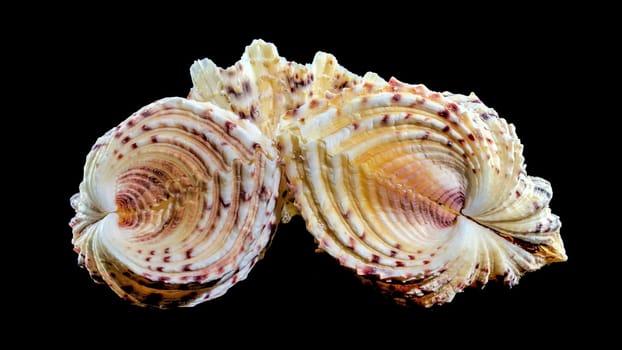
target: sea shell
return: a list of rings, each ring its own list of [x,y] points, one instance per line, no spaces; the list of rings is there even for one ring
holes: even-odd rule
[[[407,85],[393,79],[389,83],[365,82],[335,95],[313,99],[290,113],[280,125],[279,140],[290,188],[308,229],[319,243],[319,247],[337,259],[344,266],[369,279],[401,303],[415,303],[427,306],[448,302],[467,286],[487,283],[490,279],[501,278],[509,285],[514,285],[525,272],[534,271],[547,264],[567,259],[559,233],[561,222],[547,207],[553,193],[550,184],[542,179],[526,175],[521,145],[513,126],[500,118],[494,110],[486,107],[475,95],[466,96],[432,92],[422,85]]]
[[[85,266],[95,280],[105,282],[119,295],[138,305],[159,307],[190,306],[222,295],[234,284],[246,278],[249,271],[261,256],[278,221],[277,199],[281,176],[274,147],[255,125],[212,104],[177,98],[167,98],[146,106],[97,140],[87,158],[80,190],[70,201],[77,213],[70,223],[73,230],[73,243],[81,265]]]
[[[368,73],[364,78],[350,72],[339,64],[334,56],[323,52],[317,52],[311,64],[304,65],[289,61],[279,56],[276,46],[261,40],[254,40],[245,50],[240,60],[226,69],[221,68],[208,58],[197,61],[190,68],[193,86],[187,98],[212,103],[239,116],[240,120],[246,120],[256,125],[266,137],[275,141],[279,123],[283,115],[299,107],[315,96],[323,96],[327,93],[335,93],[365,81],[384,82],[374,73]],[[282,209],[281,218],[286,224],[298,211],[291,203],[293,199],[287,191],[280,202]]]
[[[137,305],[158,307],[191,306],[219,296],[245,277],[264,252],[279,221],[286,222],[299,213],[321,249],[394,298],[398,303],[430,306],[451,301],[456,294],[471,285],[484,285],[491,279],[501,279],[514,286],[522,275],[553,262],[567,260],[559,232],[562,223],[547,207],[553,194],[549,182],[526,174],[521,144],[513,127],[473,95],[467,96],[433,92],[422,85],[408,85],[393,79],[387,82],[372,72],[359,77],[338,64],[334,56],[320,51],[307,66],[280,58],[275,46],[257,39],[248,46],[240,61],[226,69],[219,68],[209,59],[198,60],[190,67],[193,86],[187,98],[166,98],[145,107],[99,139],[88,156],[79,193],[70,200],[77,213],[71,222],[74,248],[93,278],[109,285],[116,293]]]
[[[256,124],[266,136],[272,139],[276,136],[277,127],[283,114],[300,106],[314,96],[322,96],[327,92],[335,93],[362,82],[362,78],[350,72],[338,64],[335,56],[318,51],[311,64],[303,65],[288,61],[279,56],[276,46],[261,40],[254,40],[246,49],[240,60],[229,68],[223,69],[207,58],[195,62],[190,69],[193,85],[188,98],[200,101],[206,101],[238,114],[241,119],[246,119]],[[373,73],[369,73],[365,80],[380,79]]]

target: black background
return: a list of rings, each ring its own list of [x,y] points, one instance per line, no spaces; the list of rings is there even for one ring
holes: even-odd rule
[[[573,111],[568,105],[569,96],[574,96],[581,73],[573,54],[585,43],[571,22],[553,13],[501,13],[494,15],[450,16],[443,12],[424,15],[395,7],[391,13],[359,16],[321,8],[272,19],[252,15],[220,24],[211,19],[232,14],[224,11],[203,16],[190,10],[172,10],[168,15],[96,19],[94,14],[75,18],[42,35],[42,48],[29,59],[45,61],[45,91],[50,99],[42,110],[53,111],[53,117],[43,117],[39,130],[58,130],[52,146],[57,156],[44,157],[51,193],[46,197],[49,219],[30,260],[45,268],[30,290],[31,318],[25,323],[27,327],[47,327],[59,323],[66,332],[53,333],[48,340],[68,341],[86,336],[93,342],[115,342],[126,335],[133,341],[175,341],[178,346],[195,344],[206,347],[217,340],[265,343],[284,342],[287,335],[305,344],[321,344],[333,336],[347,344],[381,341],[388,346],[418,347],[421,342],[442,346],[449,343],[507,345],[530,345],[572,340],[586,335],[578,326],[588,321],[582,314],[591,308],[589,279],[583,270],[591,261],[582,239],[582,215],[577,215],[575,166],[563,160],[574,131],[566,124]],[[570,260],[525,275],[514,289],[491,283],[484,290],[470,289],[456,296],[452,303],[431,309],[399,307],[364,285],[327,255],[314,253],[315,246],[300,217],[279,228],[270,250],[245,281],[234,286],[225,296],[192,308],[165,311],[137,308],[122,301],[105,286],[93,284],[86,271],[77,267],[68,223],[73,215],[68,198],[78,191],[84,160],[95,139],[147,103],[166,96],[186,96],[191,86],[189,68],[194,60],[209,57],[223,68],[237,62],[247,44],[257,37],[275,43],[284,58],[308,64],[319,49],[334,54],[342,65],[358,75],[373,70],[385,78],[394,76],[405,82],[426,84],[430,89],[467,94],[472,91],[514,125],[525,147],[528,173],[552,181],[554,193],[551,209],[563,219],[562,237]],[[223,335],[232,331],[239,332],[233,337]]]

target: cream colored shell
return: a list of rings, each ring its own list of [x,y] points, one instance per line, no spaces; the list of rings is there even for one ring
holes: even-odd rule
[[[277,155],[269,139],[263,136],[254,124],[238,120],[237,116],[212,104],[177,98],[167,98],[148,105],[97,140],[87,158],[80,190],[70,201],[77,213],[71,222],[74,248],[79,255],[79,263],[85,266],[95,280],[105,282],[119,295],[136,304],[162,307],[189,306],[220,296],[232,285],[245,278],[264,250],[278,221],[276,206],[280,181],[280,169],[277,165]]]
[[[191,68],[193,85],[188,98],[167,98],[146,106],[99,139],[87,157],[80,192],[71,199],[77,215],[72,219],[73,243],[81,265],[85,266],[96,281],[107,283],[117,294],[135,304],[156,307],[191,306],[219,296],[245,277],[262,255],[279,220],[286,222],[294,215],[301,214],[320,248],[401,303],[430,306],[451,301],[456,293],[471,285],[485,285],[490,279],[501,279],[513,286],[522,275],[550,263],[567,260],[559,232],[561,223],[548,207],[553,193],[549,182],[526,174],[521,144],[513,127],[475,97],[434,92],[421,85],[409,85],[393,79],[387,82],[372,72],[360,77],[340,66],[332,55],[319,52],[311,64],[302,65],[280,58],[275,46],[256,39],[246,50],[239,62],[223,70],[208,59],[195,62]]]
[[[314,99],[294,111],[282,122],[279,139],[285,161],[287,177],[297,206],[320,247],[359,275],[371,278],[400,302],[414,302],[427,306],[447,302],[466,287],[500,277],[513,286],[525,272],[533,271],[551,262],[567,260],[559,234],[560,220],[547,208],[552,195],[550,184],[544,180],[527,176],[523,163],[522,148],[513,128],[475,97],[435,93],[420,85],[407,85],[393,79],[387,84],[364,83],[330,98]]]

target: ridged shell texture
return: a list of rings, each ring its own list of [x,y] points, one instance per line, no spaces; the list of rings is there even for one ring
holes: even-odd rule
[[[522,145],[514,128],[474,96],[433,92],[422,85],[410,85],[391,78],[388,82],[372,72],[360,77],[340,66],[332,55],[319,52],[311,64],[302,65],[280,58],[275,46],[256,39],[247,49],[239,62],[223,70],[208,59],[197,61],[190,68],[193,85],[188,98],[168,97],[144,107],[97,140],[86,160],[80,191],[70,199],[76,214],[70,223],[79,264],[85,267],[96,282],[104,282],[118,295],[136,305],[164,308],[195,305],[220,296],[246,276],[264,253],[279,222],[288,222],[293,215],[301,215],[321,249],[401,304],[437,305],[451,301],[464,288],[499,278],[512,287],[524,273],[567,259],[560,235],[561,220],[548,209],[552,194],[550,182],[526,174]]]

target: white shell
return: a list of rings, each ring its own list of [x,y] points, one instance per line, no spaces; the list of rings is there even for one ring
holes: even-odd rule
[[[220,296],[235,283],[244,279],[267,245],[278,220],[276,204],[280,181],[280,170],[277,164],[277,155],[269,139],[263,136],[253,123],[239,120],[237,116],[212,104],[177,98],[167,98],[146,106],[99,139],[88,156],[79,193],[72,198],[72,205],[77,211],[72,223],[73,241],[80,263],[87,268],[95,280],[105,282],[118,294],[135,304],[161,307],[190,306]]]
[[[256,39],[235,65],[223,70],[207,58],[196,62],[191,67],[193,86],[187,99],[167,98],[145,107],[99,139],[87,159],[81,191],[71,199],[77,215],[71,222],[78,259],[96,280],[105,282],[118,294],[136,304],[160,307],[189,306],[220,296],[235,283],[245,278],[264,250],[279,219],[286,223],[294,215],[301,214],[320,248],[401,303],[430,306],[451,301],[456,294],[471,285],[484,285],[491,279],[501,279],[513,286],[524,273],[567,258],[559,232],[561,223],[548,207],[553,193],[549,182],[526,174],[521,145],[514,128],[472,94],[468,96],[434,92],[421,85],[408,85],[393,79],[387,82],[372,72],[360,77],[340,66],[332,55],[319,52],[308,66],[284,60],[273,45]]]
[[[295,202],[321,249],[338,259],[341,264],[374,281],[401,303],[413,302],[427,306],[451,301],[455,294],[470,285],[487,283],[489,279],[501,278],[513,286],[525,272],[533,271],[551,262],[567,260],[559,234],[560,220],[547,208],[552,195],[550,184],[542,179],[527,176],[523,162],[522,147],[513,127],[497,116],[495,111],[484,106],[474,95],[464,96],[431,92],[422,85],[407,85],[393,79],[388,83],[363,83],[332,97],[311,100],[282,122],[279,139],[286,166],[287,177]]]

